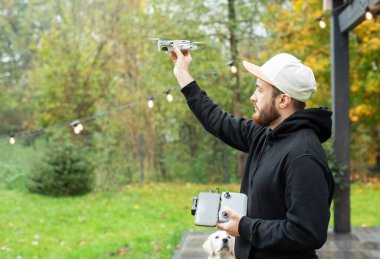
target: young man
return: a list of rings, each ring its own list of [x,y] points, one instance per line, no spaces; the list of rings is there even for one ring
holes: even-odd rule
[[[222,111],[198,86],[189,73],[191,58],[190,52],[182,52],[176,47],[171,55],[174,64],[174,72],[190,108],[204,127],[208,131],[229,145],[248,154],[247,162],[241,184],[241,192],[248,196],[248,207],[247,216],[240,215],[229,208],[224,209],[230,217],[230,222],[216,225],[217,227],[236,237],[235,252],[237,258],[317,258],[315,250],[321,247],[326,241],[334,183],[322,145],[331,135],[331,112],[323,108],[305,109],[305,102],[317,88],[312,70],[292,55],[283,53],[275,56],[260,67],[243,60],[244,67],[257,78],[256,89],[250,99],[255,109],[252,120],[232,116]]]

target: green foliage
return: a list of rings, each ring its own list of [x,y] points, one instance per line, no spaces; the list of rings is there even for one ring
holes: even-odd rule
[[[294,54],[314,69],[319,88],[307,106],[331,106],[329,28],[320,29],[315,19],[323,14],[321,1],[231,1],[183,1],[179,0],[109,1],[102,0],[86,1],[65,0],[49,1],[18,1],[4,0],[0,20],[0,61],[0,102],[1,134],[19,130],[33,131],[40,128],[52,127],[104,112],[126,104],[135,103],[130,108],[112,113],[93,121],[85,121],[86,134],[79,142],[91,141],[88,157],[95,161],[95,188],[112,189],[131,182],[148,181],[186,180],[198,182],[222,181],[225,166],[231,179],[238,180],[236,152],[229,149],[227,163],[223,159],[224,146],[208,134],[189,111],[172,72],[173,64],[169,56],[157,51],[155,43],[146,39],[150,37],[185,39],[204,42],[197,51],[192,52],[191,74],[215,102],[228,112],[250,118],[253,111],[249,99],[254,89],[254,78],[242,68],[241,62],[237,62],[238,74],[232,75],[227,64],[233,57],[237,60],[247,60],[260,65],[276,53],[287,52]],[[379,114],[377,108],[379,101],[379,22],[366,21],[350,33],[351,97],[350,119],[352,123],[351,168],[354,174],[376,173],[380,167]],[[11,180],[20,174],[17,181],[22,180],[24,166],[3,178]],[[147,108],[144,98],[156,94],[154,109]],[[175,100],[169,104],[162,93],[170,87]],[[229,3],[234,3],[235,19],[229,16],[230,7]],[[16,168],[5,166],[4,172]],[[206,76],[213,71],[217,76]]]
[[[1,258],[15,258],[19,256],[26,258],[109,258],[112,254],[123,255],[127,258],[171,258],[183,234],[189,229],[204,230],[204,228],[194,226],[194,217],[190,213],[192,197],[202,191],[218,188],[222,190],[239,191],[239,186],[235,184],[227,185],[219,185],[213,184],[198,185],[183,183],[143,184],[129,185],[118,191],[100,192],[93,192],[85,196],[56,198],[0,189],[0,213],[3,217],[0,222]],[[380,203],[380,182],[370,184],[353,184],[352,189],[351,202],[352,214],[351,218],[353,226],[380,226],[380,211],[379,206],[372,206]],[[331,217],[330,228],[332,225],[333,216]]]
[[[332,141],[327,141],[324,145],[325,152],[328,159],[329,167],[333,175],[335,184],[338,188],[344,188],[348,187],[346,181],[343,180],[344,174],[347,167],[337,161],[332,145]]]
[[[140,182],[140,177],[139,158],[134,156],[133,150],[129,147],[123,146],[126,142],[122,141],[118,141],[123,136],[128,139],[128,135],[123,132],[123,130],[116,127],[110,127],[106,133],[100,132],[96,133],[91,136],[94,144],[92,147],[93,152],[88,157],[93,161],[94,169],[94,178],[95,176],[94,187],[97,190],[112,190],[119,189],[120,187],[133,182]],[[108,126],[108,120],[104,120],[104,126]]]
[[[0,188],[11,189],[21,189],[24,182],[24,175],[23,171],[13,170],[12,166],[5,164],[0,164]]]
[[[41,163],[37,164],[28,177],[26,184],[29,191],[41,194],[55,196],[61,196],[80,195],[88,192],[91,190],[93,179],[93,174],[92,167],[85,157],[86,149],[72,143],[68,137],[67,137],[56,140],[55,138],[49,145],[49,147]]]
[[[0,188],[15,189],[24,191],[26,189],[25,184],[25,180],[26,176],[30,173],[36,161],[39,161],[44,148],[45,138],[40,138],[37,142],[32,138],[28,138],[28,142],[21,138],[18,138],[15,145],[10,145],[8,142],[8,137],[0,138],[0,142],[2,146],[0,149],[0,155],[1,159],[0,168]]]

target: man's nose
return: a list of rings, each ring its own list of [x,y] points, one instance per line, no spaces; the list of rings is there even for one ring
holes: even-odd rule
[[[250,100],[253,102],[256,102],[256,97],[254,92],[251,97],[250,96]]]

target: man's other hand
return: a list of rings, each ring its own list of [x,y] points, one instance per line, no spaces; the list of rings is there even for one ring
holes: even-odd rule
[[[217,225],[216,225],[218,229],[226,231],[228,234],[234,236],[234,237],[239,236],[238,228],[239,224],[240,221],[243,216],[242,215],[237,213],[230,208],[228,207],[224,207],[223,209],[225,213],[227,213],[230,219],[228,222],[224,223],[217,223]]]

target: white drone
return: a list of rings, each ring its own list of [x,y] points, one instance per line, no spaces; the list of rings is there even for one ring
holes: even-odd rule
[[[173,50],[173,46],[177,46],[180,50],[197,50],[198,48],[198,46],[197,45],[202,43],[204,42],[192,42],[188,40],[171,40],[167,39],[151,38],[151,40],[157,40],[157,45],[158,51],[168,52],[172,52]]]

